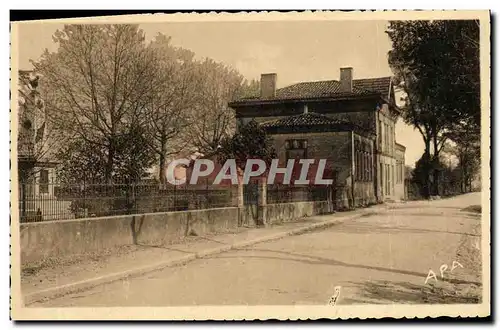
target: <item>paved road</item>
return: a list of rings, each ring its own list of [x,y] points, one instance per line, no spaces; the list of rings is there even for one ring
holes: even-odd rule
[[[88,291],[63,297],[46,302],[37,306],[109,306],[249,305],[327,304],[336,287],[340,286],[339,304],[394,303],[477,303],[479,288],[479,218],[460,211],[466,206],[480,204],[480,193],[440,201],[397,204],[385,213],[343,223],[329,228],[233,251],[194,261],[183,266],[169,268],[140,277],[121,281],[98,287]],[[464,267],[456,267],[452,273],[446,272],[442,280],[438,268],[443,264],[448,264],[450,269],[454,260]],[[424,284],[430,268],[439,276]]]

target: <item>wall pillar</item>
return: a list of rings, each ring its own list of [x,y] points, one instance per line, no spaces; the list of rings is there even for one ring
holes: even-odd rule
[[[237,206],[240,208],[244,206],[244,187],[242,183],[238,183],[237,190],[237,194],[236,198],[237,202]]]
[[[267,217],[267,182],[265,178],[261,178],[263,179],[259,180],[258,187],[258,219],[260,224],[265,226],[269,225]]]
[[[244,196],[244,187],[242,182],[238,182],[238,183],[236,191],[236,204],[238,208],[238,225],[239,227],[243,226],[246,221],[245,213]]]

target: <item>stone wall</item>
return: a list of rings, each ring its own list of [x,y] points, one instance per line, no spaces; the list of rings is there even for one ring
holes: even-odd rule
[[[232,230],[238,228],[238,207],[234,207],[174,212],[156,213],[59,221],[51,221],[20,224],[20,235],[21,259],[23,263],[49,257],[64,256],[104,250],[132,244],[159,245],[175,243],[183,237],[192,233],[202,235],[212,232],[218,232]]]
[[[258,217],[266,217],[265,223],[273,223],[293,220],[313,215],[326,213],[330,210],[326,202],[292,202],[294,203],[273,204],[262,206],[252,206],[219,208],[200,210],[144,214],[59,221],[50,221],[20,224],[21,263],[24,264],[41,260],[50,257],[69,257],[85,253],[102,251],[128,245],[137,244],[155,246],[173,244],[181,241],[183,237],[194,234],[201,236],[215,232],[219,233],[233,231],[242,226],[249,227],[254,227],[259,221]]]
[[[308,217],[316,215],[325,214],[332,212],[333,208],[327,201],[319,201],[317,202],[295,202],[289,203],[269,204],[264,206],[266,217],[266,222],[269,224],[281,223],[291,221],[305,217]]]

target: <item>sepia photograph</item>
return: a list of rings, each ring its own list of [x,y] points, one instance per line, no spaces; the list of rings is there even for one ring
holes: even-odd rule
[[[490,13],[486,11],[427,11],[198,13],[112,16],[11,22],[11,313],[13,320],[132,319],[193,320],[318,319],[490,316]]]

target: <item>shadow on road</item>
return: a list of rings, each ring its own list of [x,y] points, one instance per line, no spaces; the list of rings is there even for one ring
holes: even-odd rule
[[[466,212],[479,213],[479,215],[482,211],[482,209],[481,205],[471,205],[471,206],[461,209],[461,211]]]
[[[362,296],[355,299],[347,298],[343,299],[339,304],[371,304],[376,303],[413,304],[477,304],[481,303],[480,290],[458,290],[452,286],[417,285],[403,282],[375,281],[362,283],[350,282],[358,287]]]
[[[162,245],[155,245],[141,244],[137,244],[138,246],[146,248],[164,249],[165,250],[179,252],[189,254],[194,252],[186,250],[185,250],[173,248],[173,247]]]
[[[237,249],[241,251],[260,252],[278,254],[284,255],[284,256],[254,255],[245,255],[244,259],[265,259],[286,261],[299,262],[311,265],[325,265],[343,267],[365,269],[399,274],[420,277],[423,281],[427,277],[428,273],[423,273],[405,270],[401,270],[390,268],[357,264],[343,262],[333,259],[296,253],[291,252],[267,249]],[[463,284],[482,285],[479,282],[469,281],[451,278],[444,278],[442,281],[454,284]],[[217,255],[210,258],[217,259],[241,259],[241,256],[237,256]]]
[[[355,233],[384,234],[411,233],[415,234],[436,233],[441,233],[461,235],[472,236],[479,237],[480,235],[473,234],[465,232],[448,231],[436,230],[424,228],[414,228],[394,226],[387,226],[378,224],[370,223],[346,223],[335,227],[335,232],[340,233]]]

